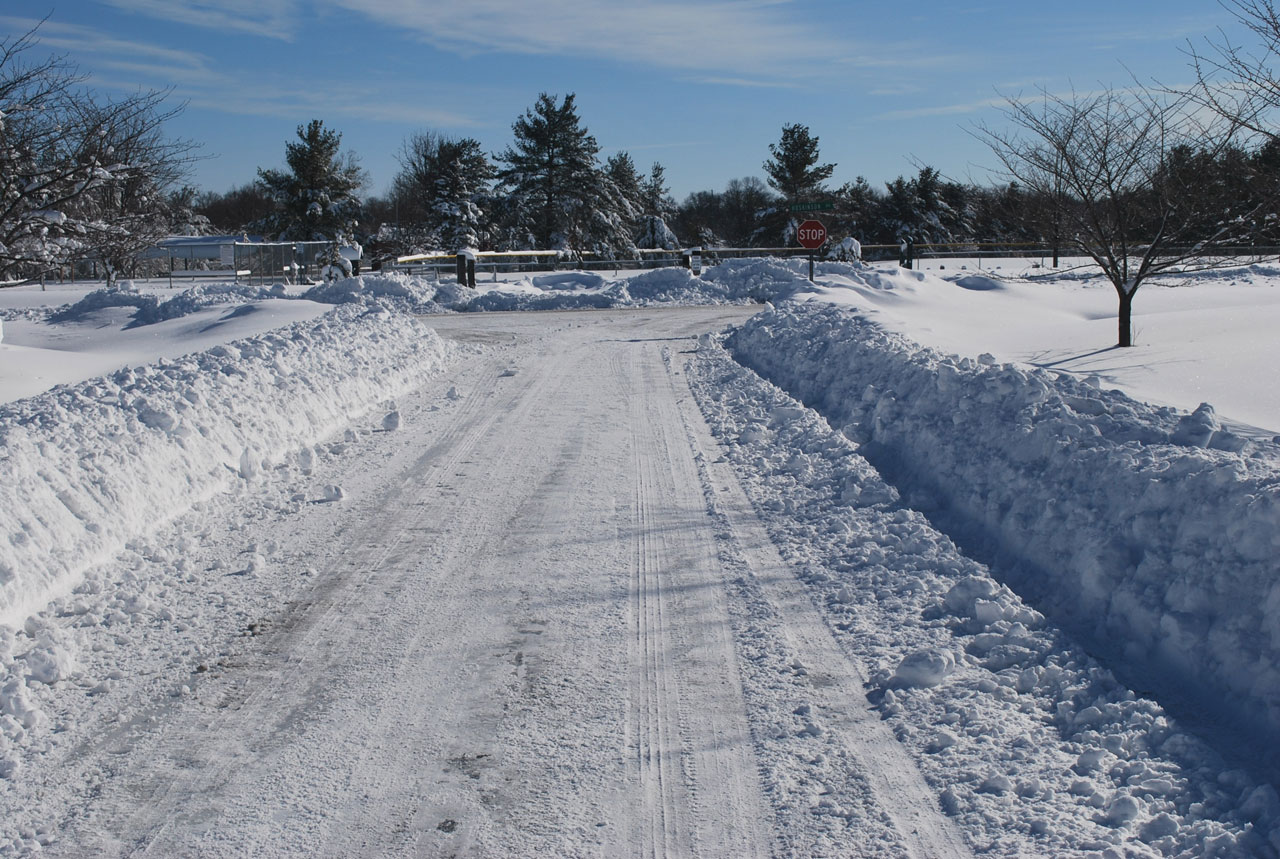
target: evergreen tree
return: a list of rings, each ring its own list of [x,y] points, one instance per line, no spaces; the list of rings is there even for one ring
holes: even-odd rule
[[[665,220],[669,220],[676,210],[675,202],[671,197],[665,181],[665,168],[658,162],[654,162],[651,167],[649,175],[642,181],[643,212],[648,215],[654,215]]]
[[[358,192],[367,180],[353,153],[340,154],[341,134],[335,131],[324,129],[322,120],[313,120],[306,126],[299,126],[297,130],[298,142],[286,143],[287,171],[259,169],[257,184],[274,202],[276,210],[255,226],[271,237],[282,240],[350,240],[358,220],[360,205]]]
[[[676,249],[680,247],[680,241],[668,223],[676,209],[674,202],[670,197],[665,182],[665,170],[660,163],[654,162],[647,177],[638,179],[638,208],[641,213],[636,238],[637,246],[644,248]]]
[[[168,194],[166,207],[169,217],[168,234],[175,235],[205,236],[215,234],[215,230],[209,218],[197,211],[197,201],[200,193],[193,186],[184,185]]]
[[[879,221],[884,231],[877,238],[883,241],[899,241],[909,236],[919,243],[962,241],[973,236],[970,191],[960,184],[944,181],[937,170],[926,165],[919,169],[917,176],[908,180],[901,176],[886,184],[887,196],[882,202]]]
[[[691,192],[680,206],[676,216],[676,228],[679,233],[696,244],[705,248],[727,246],[719,231],[724,225],[723,201],[722,195],[712,190]]]
[[[826,193],[823,183],[833,174],[836,164],[819,164],[818,138],[811,135],[807,126],[793,124],[783,126],[781,140],[776,144],[770,144],[771,159],[763,164],[768,177],[768,183],[783,195],[789,204]]]
[[[430,133],[422,133],[409,138],[400,156],[401,171],[394,180],[394,193],[410,210],[419,228],[419,242],[449,250],[479,246],[487,225],[483,204],[495,172],[478,141],[468,138],[454,139]]]
[[[598,225],[592,223],[598,201],[601,175],[597,157],[600,148],[595,139],[581,123],[576,110],[574,94],[570,93],[558,104],[554,96],[542,92],[534,106],[512,125],[516,141],[497,158],[507,166],[499,172],[500,181],[510,192],[517,209],[529,215],[519,219],[529,226],[537,247],[546,249],[555,247],[580,250],[590,243]]]
[[[644,213],[645,204],[641,178],[630,155],[626,152],[622,151],[606,160],[605,173],[625,202],[630,211],[629,216],[634,220]]]

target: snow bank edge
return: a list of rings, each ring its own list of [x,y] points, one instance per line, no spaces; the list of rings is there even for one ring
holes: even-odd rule
[[[334,433],[379,404],[400,395],[446,363],[457,349],[408,315],[343,306],[313,321],[302,322],[192,355],[53,390],[0,408],[0,565],[0,624],[17,626],[51,600],[74,589],[89,566],[119,551],[131,540],[216,493],[253,478],[259,469]]]

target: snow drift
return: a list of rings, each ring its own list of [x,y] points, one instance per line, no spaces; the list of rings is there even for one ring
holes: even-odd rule
[[[815,408],[861,445],[861,452],[901,490],[910,505],[925,510],[964,545],[993,561],[1011,585],[1147,688],[1153,688],[1241,724],[1280,734],[1280,445],[1251,443],[1219,428],[1209,406],[1189,415],[1147,405],[1067,376],[934,353],[849,312],[814,304],[782,308],[756,316],[728,341],[736,358]]]
[[[415,385],[447,362],[455,349],[409,316],[345,305],[313,322],[299,323],[178,359],[126,370],[0,407],[0,548],[0,624],[16,625],[51,599],[75,589],[85,569],[121,550],[127,542],[204,499],[346,426],[348,422]]]

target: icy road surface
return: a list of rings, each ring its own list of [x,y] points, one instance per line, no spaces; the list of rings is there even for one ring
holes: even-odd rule
[[[445,337],[486,346],[449,376],[399,403],[404,423],[394,432],[368,432],[311,476],[310,502],[324,501],[318,484],[341,479],[343,501],[289,505],[258,501],[228,504],[223,521],[178,524],[168,539],[179,545],[182,529],[203,528],[193,560],[224,571],[211,577],[279,596],[239,610],[262,615],[192,650],[157,639],[151,658],[134,649],[116,658],[171,663],[128,669],[166,678],[153,684],[123,675],[51,754],[49,772],[32,774],[27,817],[55,855],[217,856],[500,855],[756,856],[824,852],[931,857],[968,855],[968,848],[913,761],[868,703],[860,668],[847,658],[801,584],[780,558],[697,407],[682,367],[699,334],[745,318],[750,308],[465,316],[431,319]],[[208,591],[210,618],[231,598]],[[258,493],[286,495],[298,487],[267,485]]]

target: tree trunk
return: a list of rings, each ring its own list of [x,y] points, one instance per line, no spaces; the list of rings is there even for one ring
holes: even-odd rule
[[[1118,337],[1118,347],[1132,347],[1132,307],[1133,293],[1121,290],[1119,294]]]

